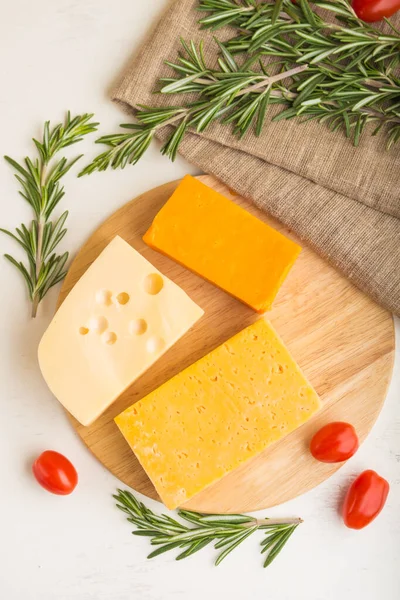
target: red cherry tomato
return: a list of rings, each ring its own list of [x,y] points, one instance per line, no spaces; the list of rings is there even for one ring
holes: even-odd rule
[[[312,455],[319,461],[327,463],[333,463],[345,461],[355,454],[359,446],[358,438],[355,429],[351,424],[343,422],[332,422],[321,428],[313,437],[310,444],[310,450]]]
[[[74,490],[78,482],[78,477],[76,469],[66,457],[55,451],[46,450],[37,458],[32,467],[33,473],[39,484],[49,492],[60,495],[68,495]]]
[[[400,9],[400,0],[353,0],[352,7],[358,17],[365,22],[374,22],[382,20],[385,17],[389,17],[391,16]]]
[[[354,529],[361,529],[365,527],[375,519],[384,507],[389,491],[389,483],[372,470],[366,470],[359,475],[350,487],[346,495],[342,511],[344,523],[348,527]]]

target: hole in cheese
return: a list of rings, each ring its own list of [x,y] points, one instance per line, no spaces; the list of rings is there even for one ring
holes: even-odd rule
[[[150,353],[154,353],[159,352],[164,348],[165,344],[165,343],[164,339],[158,336],[152,336],[147,340],[146,345],[146,350]]]
[[[125,305],[129,302],[130,298],[129,294],[126,292],[120,292],[116,297],[117,302],[121,305]]]
[[[117,339],[117,335],[113,332],[106,332],[103,336],[103,341],[108,345],[112,345],[116,343]]]
[[[108,327],[108,323],[107,319],[103,316],[98,316],[100,317],[92,317],[89,322],[88,326],[90,331],[95,333],[102,334]]]
[[[144,318],[143,320],[142,318],[138,318],[131,321],[129,325],[129,332],[133,335],[142,335],[146,332],[148,327],[147,323]]]
[[[89,329],[86,327],[80,327],[79,330],[79,334],[85,336],[83,335],[87,335],[89,333]]]
[[[95,297],[96,303],[105,306],[110,306],[112,303],[112,293],[111,291],[106,289],[101,289],[103,290],[98,290],[95,295]]]
[[[162,291],[164,284],[163,278],[157,273],[151,273],[145,277],[143,284],[144,289],[147,294],[152,295],[156,295]]]

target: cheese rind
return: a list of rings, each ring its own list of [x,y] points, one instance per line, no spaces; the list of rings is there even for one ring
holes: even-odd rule
[[[171,197],[159,212],[143,239],[151,247],[170,257],[253,308],[261,314],[270,308],[280,287],[301,250],[300,246],[211,188],[187,174],[183,179]]]
[[[128,387],[180,338],[186,333],[203,314],[203,310],[191,300],[182,289],[162,274],[150,263],[120,237],[116,237],[105,249],[76,284],[59,309],[40,342],[38,354],[41,371],[51,391],[71,414],[84,425],[89,425]]]
[[[320,408],[320,399],[269,322],[260,319],[195,363],[116,417],[115,421],[153,483],[162,500],[169,509],[183,504],[195,495],[303,424]]]

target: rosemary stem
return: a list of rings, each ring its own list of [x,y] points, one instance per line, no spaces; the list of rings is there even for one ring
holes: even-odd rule
[[[37,314],[37,311],[40,300],[38,294],[36,293],[33,297],[32,302],[31,318],[36,318]]]
[[[263,87],[270,86],[275,83],[304,71],[308,69],[308,65],[304,64],[293,68],[286,71],[273,76],[267,76],[261,81],[240,91],[237,95],[238,96],[244,95],[250,92],[255,91]]]
[[[199,83],[201,84],[208,85],[214,83],[215,83],[216,80],[217,79],[209,77],[211,78],[199,78],[195,79],[195,83]]]
[[[282,80],[302,72],[309,68],[308,64],[303,64],[281,73],[279,73],[273,76],[265,76],[262,80],[257,83],[245,88],[237,93],[237,96],[241,96],[247,94],[247,93],[256,91],[263,87],[270,86],[274,83]],[[193,82],[198,83],[205,85],[210,85],[215,83],[215,79],[198,78]],[[164,122],[162,126],[175,122],[179,116],[175,116],[170,121]]]
[[[38,280],[41,268],[42,260],[43,233],[45,222],[45,218],[43,214],[44,205],[43,192],[46,184],[46,180],[47,162],[42,165],[40,176],[40,184],[42,200],[41,211],[38,217],[37,241],[36,248],[36,280]]]
[[[41,214],[38,220],[37,234],[36,247],[35,269],[36,281],[36,285],[38,282],[40,273],[42,265],[42,254],[43,238],[44,224],[44,219]],[[32,310],[31,315],[33,319],[37,316],[37,312],[38,306],[40,302],[40,298],[39,291],[35,288],[32,299]]]
[[[400,117],[388,116],[372,109],[372,108],[365,107],[361,109],[360,108],[360,112],[366,114],[376,117],[376,119],[384,122],[385,123],[399,123],[400,125]]]
[[[184,110],[181,110],[178,114],[154,127],[154,131],[161,127],[164,127],[168,125],[172,124],[181,119],[187,116],[190,111],[188,109]]]
[[[240,7],[240,11],[241,13],[248,12],[252,12],[256,9],[255,8],[254,6],[245,7],[240,6],[240,5],[238,2],[238,8]]]
[[[43,234],[45,222],[43,215],[41,214],[38,220],[37,238],[36,261],[36,280],[38,280],[42,264],[42,254],[43,238]]]
[[[38,282],[42,264],[43,233],[44,231],[45,219],[42,210],[38,217],[37,226],[36,255],[35,260],[35,267],[36,283]],[[32,318],[36,318],[38,306],[40,302],[40,298],[38,290],[36,289],[33,294],[32,303],[32,312],[31,314]],[[45,185],[46,177],[46,164],[43,164],[40,175],[40,179],[41,195],[43,195],[43,189]],[[41,208],[43,209],[43,205]]]
[[[258,527],[265,525],[297,525],[302,523],[303,519],[297,517],[295,518],[291,518],[287,519],[287,518],[265,519],[256,519],[256,523]],[[249,523],[248,526],[250,526],[254,525],[254,523]]]

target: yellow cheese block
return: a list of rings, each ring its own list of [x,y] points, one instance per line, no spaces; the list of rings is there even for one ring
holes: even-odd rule
[[[301,250],[300,246],[249,213],[222,195],[191,176],[186,175],[172,196],[157,215],[143,239],[151,247],[167,255],[250,306],[259,313],[263,313],[270,308],[280,287]]]
[[[51,391],[70,413],[83,425],[88,425],[101,415],[120,394],[151,366],[179,339],[190,329],[203,314],[203,310],[191,300],[183,290],[165,276],[121,238],[116,236],[76,284],[59,309],[40,342],[38,354],[41,371]]]
[[[269,322],[260,319],[116,417],[115,421],[148,475],[165,505],[172,509],[182,504],[307,421],[321,407],[318,396]]]

